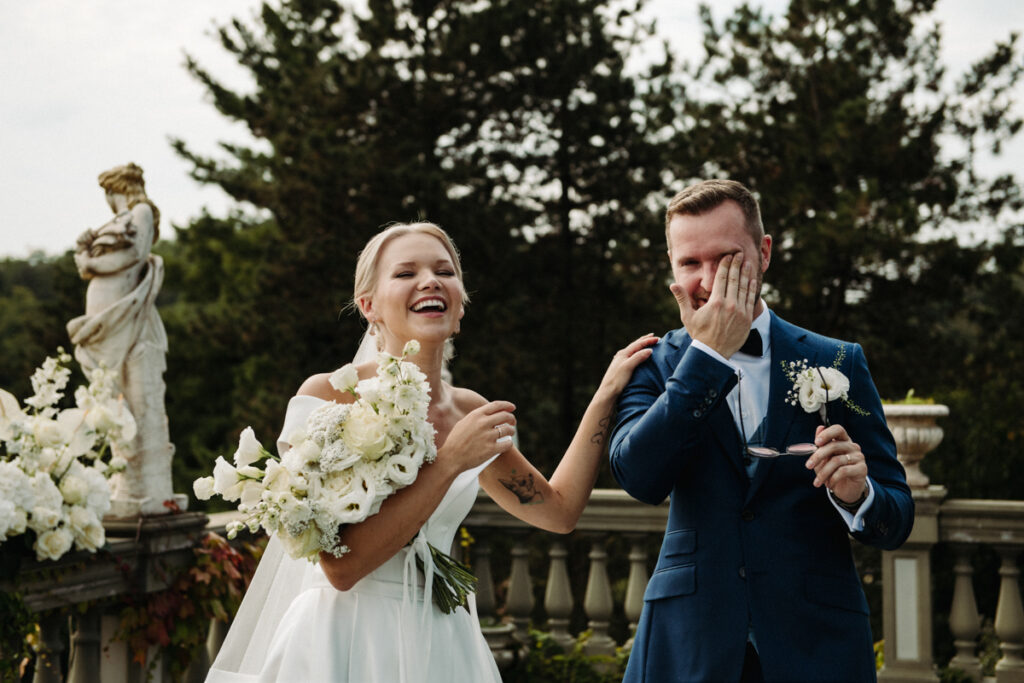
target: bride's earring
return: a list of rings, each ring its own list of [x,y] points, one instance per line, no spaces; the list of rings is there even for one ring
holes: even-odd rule
[[[369,326],[367,332],[370,336],[376,336],[378,330],[376,321],[370,321]]]

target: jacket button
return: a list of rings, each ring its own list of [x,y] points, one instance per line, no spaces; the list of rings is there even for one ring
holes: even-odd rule
[[[755,514],[749,509],[744,509],[741,514],[741,519],[747,522],[751,521],[755,518]]]
[[[692,414],[694,418],[700,418],[702,413],[699,409],[695,409]]]
[[[740,567],[738,571],[739,576],[740,578],[745,580],[746,578],[746,574],[745,567]]]
[[[708,393],[712,398],[714,398],[718,396],[717,390],[713,389],[710,389]]]

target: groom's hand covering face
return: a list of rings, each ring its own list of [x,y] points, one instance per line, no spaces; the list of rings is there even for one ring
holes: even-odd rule
[[[680,317],[691,337],[706,344],[724,357],[729,357],[739,349],[747,337],[752,320],[760,311],[760,274],[767,265],[767,256],[770,252],[770,238],[765,237],[759,254],[758,248],[745,226],[742,212],[734,202],[729,201],[701,215],[675,215],[669,223],[670,258],[675,281],[670,288],[680,308]]]

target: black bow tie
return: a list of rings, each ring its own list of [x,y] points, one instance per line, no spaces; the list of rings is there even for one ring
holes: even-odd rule
[[[758,330],[752,328],[746,340],[738,351],[755,357],[762,357],[762,340]]]

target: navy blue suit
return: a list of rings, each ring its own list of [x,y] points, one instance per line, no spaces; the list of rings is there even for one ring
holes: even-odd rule
[[[806,469],[804,457],[785,456],[760,462],[751,480],[743,467],[743,443],[724,398],[738,383],[733,370],[691,345],[691,337],[682,329],[669,332],[635,373],[619,400],[618,415],[610,446],[611,470],[623,489],[641,501],[656,505],[671,495],[668,524],[656,567],[650,579],[625,679],[627,683],[663,683],[687,681],[738,681],[751,627],[766,681],[872,681],[875,673],[867,605],[852,558],[848,527],[822,488],[813,487],[814,472]],[[851,535],[860,542],[886,549],[896,548],[907,538],[913,523],[913,502],[861,346],[827,338],[787,323],[771,313],[771,370],[765,445],[783,450],[787,444],[812,441],[820,418],[784,401],[791,384],[781,364],[805,359],[813,366],[831,366],[842,347],[846,353],[839,369],[851,380],[850,400],[870,414],[859,415],[838,401],[828,404],[831,423],[843,425],[865,455],[875,497],[864,517],[864,529]]]

